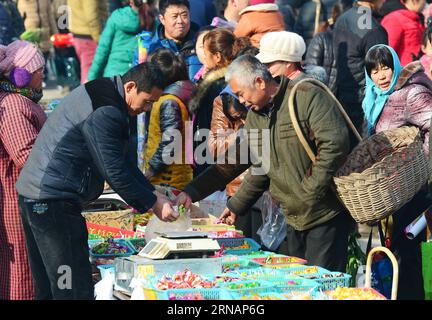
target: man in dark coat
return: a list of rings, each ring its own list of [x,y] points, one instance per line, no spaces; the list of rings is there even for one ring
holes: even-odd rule
[[[133,120],[138,114],[148,110],[159,98],[166,83],[159,68],[151,64],[144,63],[131,69],[123,77],[104,78],[95,80],[79,87],[65,97],[41,130],[30,155],[20,175],[16,186],[19,196],[19,204],[26,237],[29,259],[38,299],[93,299],[93,289],[88,247],[86,222],[81,213],[85,204],[96,199],[102,194],[105,180],[130,205],[141,212],[147,212],[150,208],[163,221],[173,221],[178,217],[178,213],[174,212],[170,202],[158,193],[133,162],[137,150],[130,147]],[[59,286],[65,271],[70,277],[70,286]]]
[[[363,119],[362,101],[364,97],[365,78],[364,67],[364,58],[368,50],[373,46],[377,44],[388,44],[388,38],[387,33],[378,20],[379,15],[377,12],[381,7],[384,0],[358,1],[352,8],[348,10],[337,19],[333,32],[334,47],[336,58],[337,77],[336,82],[337,92],[336,96],[343,105],[358,131],[362,133]],[[351,147],[358,143],[351,132]]]

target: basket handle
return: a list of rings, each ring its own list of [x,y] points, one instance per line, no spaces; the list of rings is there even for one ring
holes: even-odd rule
[[[315,36],[318,32],[319,28],[320,17],[322,4],[321,5],[321,0],[314,0],[312,1],[316,3],[315,19],[314,30],[314,34]]]
[[[312,83],[316,85],[322,89],[331,96],[336,103],[344,118],[346,122],[353,131],[358,140],[362,142],[362,138],[344,109],[338,100],[334,95],[329,88],[319,81],[314,79],[306,78],[296,83],[291,90],[288,101],[289,113],[295,132],[304,148],[306,152],[314,165],[316,162],[316,157],[313,151],[307,141],[301,129],[296,116],[294,108],[294,98],[297,90],[300,85],[306,82]]]
[[[392,287],[391,300],[397,300],[398,283],[399,275],[399,266],[397,261],[395,257],[391,251],[387,248],[383,247],[377,247],[372,249],[368,255],[366,269],[366,278],[365,287],[367,288],[371,288],[371,273],[372,259],[375,253],[380,252],[384,252],[390,259],[392,263],[393,267],[393,274]]]

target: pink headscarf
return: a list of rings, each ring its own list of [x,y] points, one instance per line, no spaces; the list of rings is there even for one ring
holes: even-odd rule
[[[29,42],[21,40],[17,40],[6,46],[0,46],[0,73],[8,76],[12,69],[17,68],[21,68],[27,70],[31,74],[43,67],[45,65],[45,61],[43,56],[39,49],[33,44]]]

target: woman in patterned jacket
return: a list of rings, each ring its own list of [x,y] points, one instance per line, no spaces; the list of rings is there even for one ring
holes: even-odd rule
[[[397,54],[393,48],[383,45],[376,45],[369,50],[365,57],[366,79],[366,91],[363,108],[368,125],[369,133],[379,132],[405,126],[414,126],[419,128],[424,138],[424,145],[425,152],[429,153],[429,133],[432,114],[432,82],[426,75],[420,62],[416,61],[402,67]],[[404,228],[429,207],[432,203],[428,196],[427,190],[420,190],[413,199],[392,215],[392,227],[390,248],[397,258],[399,265],[398,299],[404,300],[408,299],[423,300],[424,296],[422,273],[422,261],[420,245],[422,241],[426,241],[426,229],[413,240],[408,240],[404,233]]]
[[[32,148],[34,142],[46,119],[46,116],[41,107],[37,104],[42,97],[42,89],[43,74],[45,62],[42,53],[31,43],[19,40],[6,47],[0,45],[0,184],[0,300],[29,300],[34,298],[34,288],[26,250],[24,232],[18,208],[18,198],[15,186],[18,176]]]

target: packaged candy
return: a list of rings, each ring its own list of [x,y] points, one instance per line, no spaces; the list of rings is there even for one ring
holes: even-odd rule
[[[228,285],[224,287],[231,290],[250,289],[257,288],[262,286],[261,283],[257,282],[248,282],[244,283],[234,283],[228,284]]]
[[[204,279],[197,275],[191,272],[191,271],[187,269],[182,272],[178,272],[172,276],[168,276],[164,275],[156,284],[156,288],[159,290],[178,289],[201,288],[212,288],[215,286],[215,282]]]
[[[241,300],[282,300],[281,297],[274,295],[252,295],[250,296],[244,296],[239,299]]]
[[[314,267],[307,267],[307,268],[291,272],[293,273],[291,274],[297,275],[301,275],[314,274],[318,273],[318,267],[316,266],[312,266]]]
[[[94,254],[103,255],[111,255],[124,254],[128,252],[128,247],[117,242],[115,242],[113,238],[109,238],[104,242],[96,245],[91,248],[91,252]]]
[[[375,290],[371,288],[353,288],[339,287],[334,290],[325,292],[329,297],[335,300],[386,300],[386,298]]]
[[[274,256],[269,256],[266,258],[253,258],[252,261],[264,267],[277,268],[291,268],[295,266],[293,265],[301,265],[307,263],[307,261],[299,258],[294,257],[282,256],[284,257]]]
[[[310,292],[306,291],[292,291],[288,293],[283,293],[282,296],[289,300],[312,300],[312,297]]]
[[[173,293],[170,293],[169,296],[169,300],[205,300],[203,296],[199,293],[189,293],[185,295],[181,296],[177,295]]]

